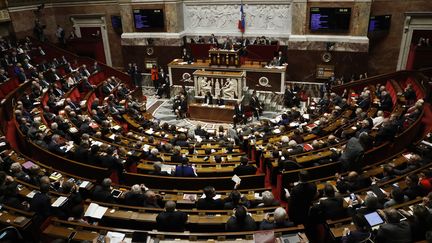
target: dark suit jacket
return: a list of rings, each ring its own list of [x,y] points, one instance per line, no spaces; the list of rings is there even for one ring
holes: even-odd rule
[[[244,106],[242,105],[240,105],[240,108],[238,104],[236,104],[234,110],[234,115],[237,117],[241,117],[244,115],[245,109],[244,111]]]
[[[206,197],[207,198],[200,198],[197,202],[197,206],[196,204],[197,209],[202,210],[219,210],[223,209],[224,205],[223,201],[220,199],[216,199],[210,198],[210,199]]]
[[[331,197],[333,198],[328,198],[320,201],[318,208],[322,212],[323,220],[332,219],[338,219],[346,216],[347,213],[345,208],[343,206],[343,199],[339,197]]]
[[[31,211],[35,212],[40,218],[40,219],[44,219],[49,216],[51,215],[51,202],[50,198],[47,194],[43,194],[39,192],[34,195],[34,196],[30,202],[30,207]]]
[[[114,198],[111,194],[111,191],[103,188],[102,186],[98,185],[97,185],[94,190],[93,193],[92,198],[93,196],[93,200],[103,202],[109,203],[113,203],[115,202]]]
[[[239,175],[237,176],[246,175],[252,175],[256,173],[257,168],[251,165],[239,165],[233,170],[234,174]]]
[[[222,98],[220,99],[216,99],[215,104],[219,106],[221,106],[225,104],[223,99]]]
[[[206,95],[204,98],[204,104],[213,104],[213,97],[211,95],[209,96]]]
[[[231,216],[229,219],[226,224],[226,231],[236,232],[237,231],[251,231],[256,230],[256,224],[253,218],[249,215],[247,215],[244,221],[245,222],[238,222],[236,218],[237,217]]]
[[[156,219],[157,225],[157,229],[160,231],[166,231],[170,232],[172,231],[177,232],[181,232],[185,230],[185,225],[189,216],[185,213],[180,211],[176,211],[172,212],[160,212]]]
[[[411,231],[409,223],[405,221],[395,224],[391,223],[387,223],[380,226],[377,233],[376,240],[375,242],[380,243],[403,243],[412,242],[411,237]]]

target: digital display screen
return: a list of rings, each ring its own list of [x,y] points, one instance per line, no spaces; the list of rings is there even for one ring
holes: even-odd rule
[[[310,31],[327,31],[332,32],[348,31],[350,26],[351,8],[329,8],[312,7],[310,10]]]
[[[391,19],[391,15],[381,15],[379,16],[371,16],[370,18],[368,32],[384,31],[388,31],[390,29]]]
[[[163,10],[161,9],[143,9],[139,10],[134,10],[133,12],[134,18],[135,28],[139,30],[154,29],[159,29],[164,28],[164,19]]]

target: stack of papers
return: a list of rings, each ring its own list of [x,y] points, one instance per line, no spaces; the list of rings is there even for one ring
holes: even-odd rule
[[[106,236],[106,237],[110,239],[109,243],[119,243],[123,242],[124,237],[125,239],[125,234],[117,232],[113,232],[109,231]]]
[[[109,208],[100,206],[99,205],[95,203],[91,203],[88,207],[84,215],[86,217],[90,217],[94,218],[101,219],[107,210]]]
[[[164,171],[168,173],[169,174],[171,174],[173,169],[174,171],[176,167],[173,165],[169,165],[163,164],[161,168],[161,171]]]
[[[197,200],[197,194],[184,194],[183,197],[184,200],[195,201]]]
[[[35,197],[33,196],[38,192],[34,190],[32,191],[26,195],[26,197],[31,198]]]
[[[91,183],[88,181],[84,181],[78,186],[81,188],[85,188]]]

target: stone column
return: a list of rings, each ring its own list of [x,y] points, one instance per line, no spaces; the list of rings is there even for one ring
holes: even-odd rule
[[[131,0],[118,0],[119,4],[120,13],[121,17],[122,23],[123,32],[125,33],[134,32],[134,25],[132,9]]]
[[[292,26],[291,30],[293,35],[305,35],[307,26],[306,25],[308,16],[307,15],[307,0],[293,0],[292,5]]]

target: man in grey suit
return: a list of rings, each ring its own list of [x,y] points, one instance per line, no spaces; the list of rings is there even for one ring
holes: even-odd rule
[[[400,216],[397,210],[393,208],[389,208],[384,211],[385,212],[385,216],[387,223],[381,225],[377,232],[376,242],[381,243],[381,242],[388,243],[401,243],[412,242],[412,237],[410,225],[407,221],[400,221]]]

